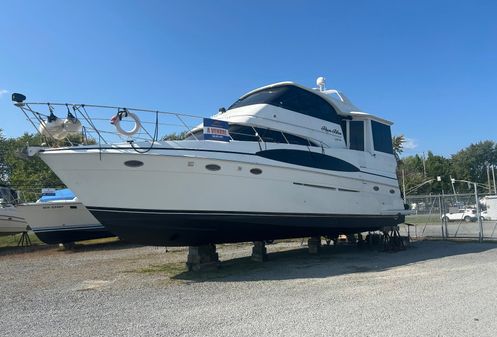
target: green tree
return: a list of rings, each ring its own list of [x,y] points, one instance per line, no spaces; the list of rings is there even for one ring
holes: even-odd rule
[[[62,188],[64,185],[60,180],[38,156],[28,157],[22,154],[22,150],[28,145],[34,146],[38,146],[42,144],[42,140],[40,136],[26,133],[18,138],[12,138],[5,141],[2,161],[6,168],[6,178],[4,182],[22,191],[32,191],[39,192],[41,188],[48,187]]]
[[[497,165],[497,143],[489,140],[472,144],[466,148],[461,150],[451,157],[452,166],[452,174],[455,179],[467,180],[483,184],[487,184],[486,167],[489,165]],[[464,187],[465,190],[468,189]]]
[[[398,163],[401,162],[400,155],[402,154],[403,150],[403,145],[405,142],[405,138],[403,134],[400,134],[402,135],[392,137],[392,143],[393,147],[394,155]]]
[[[433,179],[433,181],[430,185],[429,193],[439,194],[442,193],[442,189],[446,193],[450,191],[451,187],[449,178],[451,174],[451,161],[443,156],[435,155],[429,150],[427,157],[425,161],[426,175],[426,179]],[[437,181],[437,176],[441,176],[441,181]]]
[[[406,191],[409,191],[421,184],[426,180],[424,176],[423,162],[422,158],[418,154],[413,156],[409,156],[402,159],[402,163],[400,166],[400,170],[404,172],[399,175],[400,178],[399,181],[405,180]],[[425,185],[411,192],[417,194],[425,194],[428,190],[429,186]]]

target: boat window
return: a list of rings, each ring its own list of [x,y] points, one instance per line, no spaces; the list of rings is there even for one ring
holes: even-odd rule
[[[285,138],[288,140],[288,143],[292,144],[310,146],[318,146],[317,144],[304,138],[290,134],[286,133],[284,133]]]
[[[390,126],[380,123],[376,121],[371,121],[372,125],[372,129],[374,148],[377,152],[378,151],[386,153],[393,154],[393,150],[391,132]]]
[[[343,138],[347,146],[348,141],[347,138],[347,121],[346,119],[342,119],[340,123],[341,125],[342,130]]]
[[[283,136],[282,132],[278,131],[271,130],[263,128],[255,128],[258,134],[264,142],[281,143],[287,143],[287,142]]]
[[[184,139],[187,140],[202,140],[204,139],[203,135],[203,131],[204,130],[200,129],[196,131],[192,133],[194,134],[188,133],[186,138]]]
[[[349,134],[350,145],[349,149],[364,151],[364,122],[362,121],[350,121],[349,128],[350,136]]]
[[[318,95],[293,85],[286,85],[271,88],[263,89],[253,93],[239,100],[230,106],[228,110],[255,104],[268,104],[297,112],[312,117],[339,124],[340,119],[332,105]]]
[[[235,140],[240,141],[261,141],[275,143],[286,143],[299,145],[312,146],[318,147],[318,144],[305,138],[290,134],[279,131],[258,127],[253,127],[242,125],[234,124],[230,124],[229,129],[230,136]]]
[[[259,139],[256,134],[254,128],[248,126],[233,124],[232,123],[229,127],[229,133],[233,140],[242,141],[258,141]]]

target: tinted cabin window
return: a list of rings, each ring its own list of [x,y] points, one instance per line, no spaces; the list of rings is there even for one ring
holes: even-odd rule
[[[257,137],[254,128],[247,126],[233,124],[229,126],[229,133],[233,140],[242,141],[259,141],[259,137]]]
[[[377,152],[378,151],[386,153],[393,154],[393,150],[391,133],[390,126],[375,121],[371,121],[372,125],[372,129],[374,148]]]
[[[301,145],[312,146],[316,146],[318,145],[304,138],[289,134],[285,133],[284,134],[285,137],[288,141],[288,143],[292,144]]]
[[[287,143],[281,132],[262,128],[255,128],[258,134],[262,139],[264,142],[281,143]]]
[[[350,121],[349,128],[350,133],[349,137],[350,141],[350,149],[364,151],[364,122],[362,121]]]
[[[317,147],[318,144],[301,137],[279,131],[271,130],[263,128],[240,125],[234,124],[230,124],[229,129],[230,136],[235,140],[240,141],[261,141],[275,143],[287,143],[292,144],[309,146],[313,146]]]
[[[231,109],[256,104],[268,104],[297,112],[312,117],[339,124],[340,120],[334,108],[324,99],[316,94],[292,85],[286,85],[272,88],[264,89],[251,94],[235,102],[229,109]]]
[[[345,120],[341,120],[341,126],[342,130],[343,138],[346,144],[347,144],[347,120],[343,119]]]

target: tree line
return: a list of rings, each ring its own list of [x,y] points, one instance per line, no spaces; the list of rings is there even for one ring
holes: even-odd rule
[[[458,180],[464,180],[478,183],[479,192],[484,193],[493,193],[493,185],[492,166],[495,166],[495,175],[497,175],[497,143],[490,140],[483,141],[470,145],[447,158],[443,156],[437,155],[430,151],[427,152],[426,156],[418,154],[400,158],[402,151],[402,141],[396,146],[394,136],[394,147],[398,160],[398,165],[397,174],[400,185],[405,180],[405,190],[413,192],[407,194],[430,194],[453,193],[453,189],[458,193],[472,193],[475,187],[462,183],[451,184],[451,178]],[[416,187],[431,179],[432,181],[417,188]],[[439,182],[436,177],[441,177]]]

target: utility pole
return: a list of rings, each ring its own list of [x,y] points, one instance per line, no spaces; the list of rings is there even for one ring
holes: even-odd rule
[[[456,203],[458,203],[457,196],[454,185],[455,180],[451,177],[453,176],[450,176],[451,183],[453,191],[455,197]]]
[[[492,165],[492,176],[494,179],[494,193],[497,194],[497,187],[495,187],[495,165]]]
[[[490,165],[487,165],[487,176],[488,188],[488,192],[489,194],[493,193],[491,191],[491,187],[490,172]]]
[[[405,204],[407,204],[406,195],[405,177],[405,170],[403,167],[402,172],[403,189],[404,203]]]
[[[423,177],[426,178],[426,170],[425,155],[423,151],[422,164],[423,162]]]

